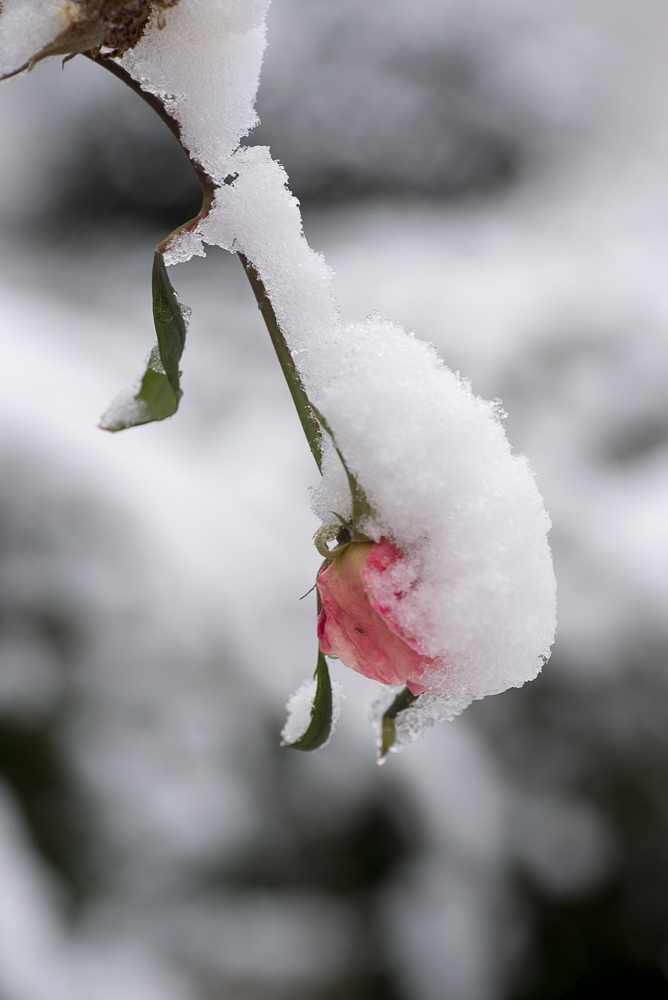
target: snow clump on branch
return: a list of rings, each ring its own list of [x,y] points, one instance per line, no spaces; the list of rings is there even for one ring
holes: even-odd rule
[[[297,200],[288,191],[286,174],[266,147],[239,146],[258,121],[254,106],[265,45],[265,17],[270,0],[181,0],[176,4],[154,2],[133,47],[116,46],[119,62],[144,89],[159,98],[179,124],[183,145],[214,182],[214,203],[195,228],[176,235],[164,256],[168,264],[204,254],[204,242],[245,254],[261,278],[309,399],[325,417],[333,439],[324,436],[323,480],[314,493],[314,509],[326,525],[352,516],[349,482],[336,447],[367,497],[370,509],[361,527],[367,542],[388,544],[399,555],[383,578],[376,578],[373,600],[392,631],[410,638],[423,659],[413,691],[425,691],[398,723],[396,748],[416,737],[423,725],[454,716],[472,701],[534,678],[549,655],[555,627],[555,585],[547,536],[550,524],[526,458],[513,454],[501,424],[498,404],[477,398],[466,381],[447,369],[432,347],[377,316],[355,324],[342,323],[330,289],[330,269],[305,241]],[[15,48],[12,58],[29,62],[56,42],[58,17],[73,5],[42,0],[8,0],[0,22],[0,44]],[[25,34],[18,38],[19,5],[24,14]],[[394,693],[380,700],[377,723]],[[28,36],[35,51],[24,55]]]

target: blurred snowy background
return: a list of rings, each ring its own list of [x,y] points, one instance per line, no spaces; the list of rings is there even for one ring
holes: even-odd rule
[[[560,1000],[668,997],[668,46],[668,8],[656,0],[274,0],[256,141],[271,142],[303,201],[307,235],[334,267],[342,312],[350,320],[376,310],[435,342],[447,363],[471,378],[475,392],[504,400],[512,445],[529,456],[551,513],[561,602],[557,651],[538,682],[476,705],[378,769],[366,716],[376,686],[340,668],[347,696],[341,725],[330,747],[311,757],[278,748],[284,701],[315,665],[314,598],[300,602],[318,567],[308,493],[315,471],[240,265],[218,250],[171,273],[193,316],[183,365],[185,397],[175,419],[110,437],[94,426],[115,392],[137,379],[152,342],[149,277],[154,244],[198,207],[198,188],[166,129],[130,92],[85,59],[51,63],[0,88],[0,337],[0,998],[8,1000]]]

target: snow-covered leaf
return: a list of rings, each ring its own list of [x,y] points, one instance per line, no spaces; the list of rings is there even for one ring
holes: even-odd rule
[[[310,720],[306,731],[296,739],[289,740],[291,723],[298,725],[297,713],[302,706],[300,696],[308,693],[305,685],[291,698],[289,705],[290,715],[283,731],[284,741],[283,745],[290,748],[305,751],[314,751],[328,742],[333,728],[333,699],[332,686],[328,668],[324,655],[319,652],[315,676],[317,684],[310,715]]]
[[[138,392],[134,395],[126,393],[116,400],[102,418],[100,427],[113,432],[167,418],[177,411],[181,395],[179,362],[184,349],[187,328],[186,316],[169,279],[162,254],[156,250],[152,275],[153,312],[158,343],[153,349]]]

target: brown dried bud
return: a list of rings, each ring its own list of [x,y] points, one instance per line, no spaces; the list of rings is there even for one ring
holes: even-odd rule
[[[179,4],[179,0],[63,0],[59,7],[59,14],[66,27],[15,73],[32,67],[44,59],[57,55],[71,56],[84,52],[101,53],[106,58],[116,58],[135,47],[142,37],[152,15],[156,10],[158,29],[165,27],[164,11]],[[2,13],[2,0],[0,0],[0,17]]]

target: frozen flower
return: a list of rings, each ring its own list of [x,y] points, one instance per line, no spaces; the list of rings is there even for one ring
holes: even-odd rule
[[[378,542],[351,542],[320,571],[317,582],[321,605],[318,621],[318,635],[322,654],[337,657],[347,666],[370,678],[389,685],[405,684],[415,696],[426,690],[420,680],[426,667],[433,665],[434,661],[426,655],[419,639],[407,633],[396,620],[391,608],[383,599],[383,584],[389,572],[401,558],[400,551],[385,538]],[[393,595],[400,601],[402,594]]]

